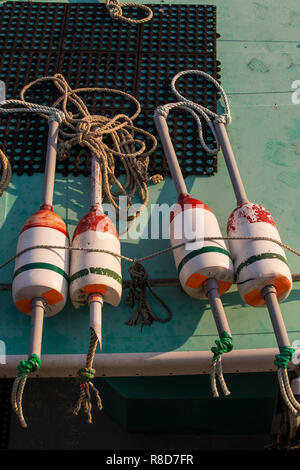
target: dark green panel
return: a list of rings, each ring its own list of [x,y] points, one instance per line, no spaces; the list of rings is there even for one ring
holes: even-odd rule
[[[211,395],[209,377],[202,375],[197,376],[116,378],[98,379],[97,383],[102,397],[105,411],[126,430],[133,432],[207,433],[208,432],[229,434],[270,432],[278,389],[276,374],[272,373],[253,373],[249,374],[226,374],[226,381],[231,393],[230,397],[223,397],[220,392],[220,399],[213,399]]]

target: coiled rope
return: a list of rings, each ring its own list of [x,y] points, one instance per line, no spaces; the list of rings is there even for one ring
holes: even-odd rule
[[[117,198],[122,195],[127,197],[127,209],[131,206],[134,196],[139,192],[141,203],[140,209],[128,216],[127,220],[135,220],[142,212],[147,205],[149,200],[147,182],[157,184],[164,178],[158,174],[148,177],[149,158],[156,148],[157,144],[156,138],[150,133],[135,126],[133,122],[139,115],[141,111],[140,103],[131,95],[123,91],[109,88],[89,87],[76,89],[72,89],[61,74],[55,74],[54,76],[44,77],[35,80],[24,86],[20,94],[21,100],[7,100],[0,103],[0,113],[29,112],[36,112],[42,116],[49,115],[51,119],[56,118],[60,123],[64,121],[63,129],[59,128],[59,137],[57,156],[58,160],[63,160],[69,156],[72,147],[79,145],[86,148],[100,161],[103,181],[103,200],[106,196],[108,201],[116,210],[119,217],[124,210],[117,204]],[[111,118],[101,115],[91,115],[86,105],[79,95],[87,92],[119,95],[129,100],[135,105],[136,109],[131,117],[124,114],[118,114]],[[43,82],[51,82],[60,93],[59,98],[49,107],[26,101],[26,94],[32,87]],[[126,174],[126,180],[123,186],[115,175],[115,161],[117,157],[123,166]],[[5,176],[6,188],[9,182],[9,174]],[[146,140],[135,138],[136,132]],[[113,186],[116,190],[112,191]]]
[[[126,220],[133,220],[139,216],[147,205],[149,200],[147,182],[158,183],[163,179],[161,175],[148,176],[149,156],[155,151],[157,144],[156,138],[148,132],[133,125],[133,121],[139,116],[141,109],[139,101],[133,96],[123,91],[115,89],[95,87],[78,88],[73,90],[61,74],[57,74],[53,76],[40,78],[30,83],[23,88],[20,95],[22,100],[26,101],[25,96],[29,89],[42,82],[52,82],[60,93],[60,97],[52,104],[54,108],[60,106],[65,116],[63,129],[60,128],[59,133],[62,138],[58,143],[57,156],[58,160],[63,160],[69,156],[72,147],[79,145],[86,148],[98,159],[101,164],[103,191],[103,200],[106,196],[108,201],[116,210],[118,216],[122,216],[123,209],[118,205],[117,200],[120,194],[127,196],[127,209],[131,206],[133,198],[138,191],[141,201],[141,207],[133,214],[128,216]],[[83,93],[98,93],[119,95],[135,104],[136,110],[131,117],[124,114],[118,114],[110,118],[103,115],[91,115],[86,105],[79,95]],[[115,175],[115,161],[117,157],[123,166],[126,174],[126,180],[123,186]],[[145,138],[145,141],[134,137],[137,133]],[[76,112],[71,112],[69,108],[75,108]],[[117,187],[116,192],[111,189]]]
[[[106,0],[106,7],[108,11],[111,18],[118,21],[133,25],[143,24],[151,20],[153,16],[153,12],[150,7],[142,4],[130,3],[124,3],[120,4],[119,0]],[[135,19],[124,16],[122,8],[131,7],[143,10],[148,15],[141,19]]]

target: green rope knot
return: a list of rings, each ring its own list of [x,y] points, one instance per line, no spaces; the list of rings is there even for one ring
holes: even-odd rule
[[[82,368],[77,371],[78,376],[77,378],[82,382],[87,382],[93,379],[96,372],[96,370],[92,368]]]
[[[220,339],[216,339],[215,343],[218,347],[212,347],[211,350],[214,354],[213,359],[214,362],[218,360],[222,354],[229,352],[233,349],[233,344],[232,337],[225,331],[223,331],[219,336]]]
[[[41,360],[38,355],[34,354],[27,360],[28,361],[23,360],[19,362],[18,369],[19,373],[18,375],[19,377],[23,375],[24,374],[28,375],[28,373],[33,372],[39,369],[41,365]]]
[[[285,346],[285,347],[279,347],[280,353],[275,356],[275,359],[274,364],[279,368],[286,369],[289,363],[290,362],[295,351],[295,349],[294,348]]]

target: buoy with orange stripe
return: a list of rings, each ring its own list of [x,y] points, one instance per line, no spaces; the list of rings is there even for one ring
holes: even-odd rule
[[[260,307],[269,306],[270,295],[275,303],[281,302],[287,298],[292,288],[292,277],[287,263],[287,259],[284,250],[276,241],[281,242],[280,236],[275,223],[271,215],[265,208],[258,204],[249,202],[228,137],[224,123],[220,120],[214,123],[216,134],[222,149],[237,201],[237,206],[231,214],[228,221],[227,227],[230,249],[233,257],[238,289],[244,301],[251,306]],[[279,336],[284,336],[286,342],[288,335],[276,327],[275,331],[278,341],[282,342]],[[272,294],[268,295],[268,286],[272,290]],[[233,239],[247,237],[247,240]],[[264,240],[258,238],[268,238],[271,240]]]
[[[101,325],[101,312],[103,301],[115,306],[119,306],[122,292],[121,259],[113,254],[120,254],[120,243],[117,230],[115,226],[109,217],[103,213],[101,202],[102,198],[101,181],[101,170],[99,161],[93,155],[92,159],[91,182],[91,191],[92,201],[90,211],[79,222],[73,235],[72,246],[77,249],[83,248],[109,251],[110,253],[104,252],[84,251],[76,250],[72,252],[70,267],[70,297],[75,308],[77,308],[92,300],[98,304],[98,315],[93,311],[93,317],[90,318],[90,327],[93,328],[99,340],[99,347],[102,348]]]
[[[262,307],[267,306],[274,330],[280,353],[276,358],[275,362],[279,368],[279,380],[283,388],[281,374],[286,374],[286,367],[292,356],[294,350],[290,346],[290,342],[280,309],[279,304],[288,297],[292,287],[292,278],[283,249],[275,242],[281,242],[279,234],[271,214],[261,205],[249,202],[238,168],[227,133],[223,119],[216,119],[214,123],[215,131],[223,153],[236,198],[237,206],[231,214],[229,218],[227,227],[231,252],[233,257],[238,289],[244,301],[254,307]],[[285,379],[285,387],[289,388],[288,379]],[[250,237],[245,240],[235,240],[234,238],[244,238]],[[300,405],[294,401],[294,405],[300,409]],[[283,399],[289,404],[284,392]],[[267,238],[271,240],[262,239]]]
[[[82,406],[88,416],[88,422],[92,423],[91,410],[91,398],[90,389],[95,391],[98,409],[102,409],[101,399],[98,391],[91,380],[94,376],[93,362],[98,340],[100,351],[102,347],[102,311],[103,303],[106,302],[114,306],[118,306],[121,300],[122,288],[121,266],[120,251],[120,243],[117,231],[111,219],[103,213],[102,204],[102,186],[101,165],[96,156],[92,154],[91,163],[91,204],[90,211],[81,219],[76,228],[73,236],[72,247],[77,249],[72,251],[70,267],[70,296],[74,307],[78,308],[87,303],[89,304],[90,319],[89,323],[91,335],[89,348],[86,360],[86,366],[78,371],[80,382],[80,396],[74,412],[77,415]],[[79,251],[82,247],[85,251]]]
[[[267,307],[280,353],[275,356],[274,364],[278,367],[278,374],[279,386],[283,400],[292,416],[299,414],[300,404],[295,397],[291,388],[287,371],[287,367],[292,358],[295,349],[291,347],[290,342],[279,304],[287,298],[292,288],[292,278],[283,248],[279,244],[281,239],[272,216],[265,208],[258,204],[249,202],[237,165],[227,133],[224,120],[221,116],[214,121],[214,129],[223,154],[236,197],[237,206],[229,217],[227,228],[231,252],[233,256],[238,289],[243,300],[248,304],[254,307]]]
[[[225,395],[230,393],[227,388],[223,377],[220,358],[222,353],[230,351],[233,347],[230,329],[220,297],[231,287],[234,277],[234,270],[230,255],[224,241],[212,238],[223,237],[216,217],[208,206],[199,200],[191,197],[188,193],[170,136],[167,122],[168,108],[163,106],[156,109],[154,116],[154,121],[162,142],[163,147],[168,163],[178,196],[178,202],[172,210],[170,221],[170,238],[179,279],[183,290],[192,297],[200,299],[208,298],[210,303],[220,339],[216,341],[217,347],[211,348],[214,353],[211,380],[214,397],[219,397],[215,381],[215,373],[218,374],[221,386]],[[210,237],[210,240],[203,240]],[[197,242],[190,242],[197,239]]]
[[[52,316],[61,311],[65,304],[68,292],[68,267],[69,251],[60,249],[49,249],[46,245],[69,247],[69,242],[68,233],[64,222],[59,215],[54,212],[52,206],[43,206],[27,220],[22,229],[18,240],[17,253],[38,245],[43,245],[44,247],[27,251],[17,258],[15,264],[14,278],[12,288],[13,298],[15,303],[19,310],[26,314],[32,314],[32,300],[35,298],[42,298],[46,302],[45,307],[45,316]]]
[[[185,292],[192,297],[200,299],[207,298],[205,287],[206,281],[211,278],[216,279],[218,284],[219,292],[221,294],[225,293],[231,286],[233,281],[233,266],[231,261],[229,252],[223,240],[206,240],[194,243],[187,243],[187,240],[192,240],[193,238],[218,237],[222,237],[221,231],[216,217],[210,209],[198,199],[192,198],[187,192],[179,194],[178,202],[173,208],[170,219],[170,235],[171,245],[174,246],[183,243],[187,244],[173,250],[174,257],[177,270],[181,285]]]
[[[19,372],[14,384],[12,392],[12,403],[23,427],[27,427],[22,410],[22,396],[25,383],[28,373],[39,368],[42,342],[43,322],[44,316],[49,317],[59,313],[66,303],[68,292],[69,260],[69,251],[62,247],[69,248],[69,238],[66,225],[59,215],[54,212],[52,205],[55,174],[57,141],[59,124],[56,115],[49,118],[49,129],[45,172],[44,183],[43,202],[39,210],[35,213],[25,222],[18,240],[17,251],[20,255],[16,258],[12,290],[13,299],[18,309],[25,314],[32,315],[31,331],[28,360],[21,362],[18,368]],[[62,248],[51,248],[56,246]]]

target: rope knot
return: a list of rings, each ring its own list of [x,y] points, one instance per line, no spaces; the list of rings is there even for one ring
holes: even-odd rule
[[[232,351],[233,347],[233,344],[232,337],[225,331],[220,334],[220,339],[215,340],[215,343],[217,347],[212,347],[211,350],[212,351],[214,355],[213,357],[213,361],[217,361],[220,357],[223,354]]]
[[[91,368],[82,368],[77,371],[78,376],[77,378],[82,382],[87,382],[94,379],[94,378],[96,371],[95,369]]]
[[[35,354],[33,354],[27,361],[23,360],[19,363],[18,368],[19,373],[18,376],[20,376],[24,374],[28,375],[31,372],[33,372],[39,369],[41,365],[41,361],[39,357]]]
[[[222,123],[226,126],[231,124],[232,120],[231,115],[229,114],[224,114],[217,116],[214,121],[214,123]]]
[[[274,363],[277,367],[282,369],[286,369],[289,363],[290,362],[295,351],[295,349],[291,347],[280,347],[280,354],[275,355],[275,359]]]
[[[161,105],[157,107],[155,111],[154,115],[157,114],[163,116],[166,120],[169,114],[169,109],[167,105]]]
[[[121,15],[122,17],[122,10],[121,8],[117,6],[114,6],[109,8],[109,13],[112,19],[118,19]]]
[[[48,119],[48,123],[53,122],[51,121],[56,121],[60,124],[59,125],[63,123],[65,120],[65,116],[64,112],[58,110],[52,114],[49,115]]]

